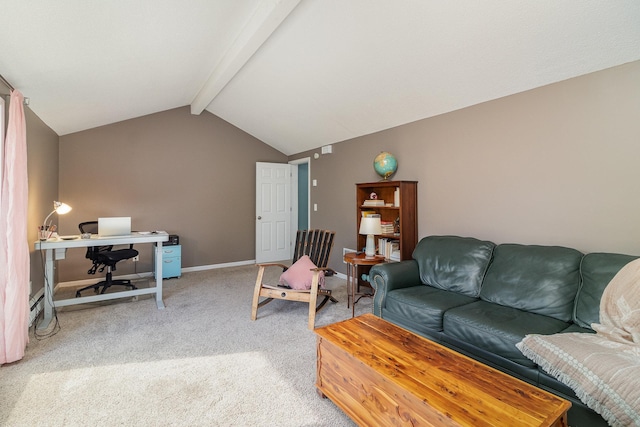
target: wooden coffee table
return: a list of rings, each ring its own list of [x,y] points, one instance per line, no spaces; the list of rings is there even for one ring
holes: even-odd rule
[[[320,396],[329,398],[359,425],[456,426],[567,426],[566,414],[572,403],[485,365],[436,343],[409,332],[371,314],[365,315],[316,329],[317,337],[317,375],[316,386]]]

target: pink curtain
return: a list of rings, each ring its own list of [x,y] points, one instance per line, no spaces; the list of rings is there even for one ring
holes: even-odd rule
[[[24,97],[18,90],[12,90],[9,105],[9,118],[4,148],[0,212],[0,364],[13,362],[23,358],[28,339],[29,309],[29,285],[30,263],[27,230],[28,187],[27,164],[26,127],[23,103]]]

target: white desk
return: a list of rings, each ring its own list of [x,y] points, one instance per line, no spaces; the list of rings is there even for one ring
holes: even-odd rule
[[[146,234],[134,233],[129,236],[111,237],[100,237],[94,236],[90,239],[83,239],[79,238],[74,240],[53,239],[35,242],[35,250],[45,250],[45,261],[44,272],[45,276],[44,291],[44,319],[37,327],[37,329],[47,329],[53,317],[53,307],[59,307],[134,296],[148,294],[155,294],[156,302],[158,309],[164,309],[162,298],[162,242],[168,241],[169,235],[165,231],[152,234]],[[155,251],[156,287],[131,290],[108,294],[101,294],[93,296],[81,297],[54,301],[54,261],[65,258],[67,248],[84,248],[94,246],[141,244],[143,243],[155,243]]]

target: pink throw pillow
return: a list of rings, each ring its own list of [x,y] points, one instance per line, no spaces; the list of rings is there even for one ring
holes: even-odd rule
[[[279,283],[283,285],[286,285],[293,289],[300,290],[307,290],[311,289],[314,272],[310,270],[317,268],[316,266],[306,254],[300,258],[280,276]],[[324,289],[324,271],[319,272],[319,287]]]

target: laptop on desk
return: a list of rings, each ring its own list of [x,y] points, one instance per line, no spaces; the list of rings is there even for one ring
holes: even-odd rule
[[[104,218],[98,218],[98,237],[106,237],[131,236],[131,217],[106,217]]]

